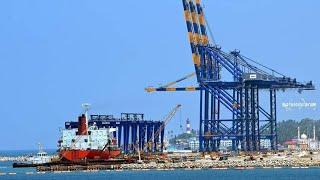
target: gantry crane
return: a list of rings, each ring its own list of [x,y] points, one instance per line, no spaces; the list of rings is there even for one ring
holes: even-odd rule
[[[200,0],[182,0],[190,45],[191,49],[196,78],[199,86],[195,87],[173,87],[171,86],[185,79],[191,77],[190,76],[158,88],[149,87],[145,89],[147,92],[164,91],[200,91],[200,116],[199,137],[200,151],[219,151],[221,140],[232,140],[232,150],[253,151],[258,151],[261,149],[260,142],[266,140],[270,142],[272,151],[277,149],[277,130],[276,95],[278,90],[297,89],[300,93],[304,90],[314,90],[315,88],[312,82],[304,83],[299,82],[294,78],[290,78],[243,55],[237,49],[226,54],[219,45],[211,44],[207,35],[207,26]],[[263,95],[269,99],[268,106],[260,103],[259,98]],[[230,76],[229,78],[224,76]]]

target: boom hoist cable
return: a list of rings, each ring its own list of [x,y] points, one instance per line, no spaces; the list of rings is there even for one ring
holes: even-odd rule
[[[169,83],[165,85],[161,86],[157,88],[152,87],[152,86],[145,88],[145,91],[149,93],[157,91],[195,91],[199,89],[198,87],[192,86],[179,88],[173,87],[172,86],[178,83],[191,78],[195,76],[196,74],[197,73],[193,72],[175,81]]]
[[[190,78],[196,75],[195,74],[194,72],[192,73],[191,73],[175,81],[169,83],[165,85],[160,87],[161,88],[167,88],[176,84],[180,82]]]

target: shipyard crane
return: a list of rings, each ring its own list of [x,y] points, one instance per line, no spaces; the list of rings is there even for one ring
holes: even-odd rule
[[[152,138],[148,141],[147,140],[146,144],[149,148],[149,150],[151,149],[150,147],[152,146],[153,142],[157,143],[157,141],[160,136],[161,132],[163,132],[163,131],[172,118],[175,116],[176,112],[180,109],[182,105],[180,104],[179,104],[175,106],[162,121],[161,125],[159,127],[154,133],[154,142]],[[135,149],[136,149],[138,152],[140,148],[138,147],[139,143],[137,140],[136,144],[134,144]],[[145,134],[145,131],[142,131],[143,134]]]
[[[194,87],[173,87],[171,86],[186,79],[179,80],[164,86],[156,88],[150,87],[144,89],[148,92],[165,91],[200,91],[199,144],[201,152],[208,152],[219,151],[221,140],[232,140],[232,150],[251,151],[258,151],[261,149],[260,144],[261,140],[265,140],[270,141],[272,151],[277,149],[277,110],[276,95],[279,90],[292,89],[297,89],[299,93],[305,90],[316,90],[311,80],[306,83],[297,82],[296,78],[288,77],[241,54],[239,50],[235,50],[228,53],[222,50],[220,46],[211,43],[207,35],[207,24],[201,2],[201,0],[182,0],[184,13],[195,71],[198,86]],[[259,100],[261,94],[269,99],[268,108],[262,105]],[[225,75],[231,76],[232,80],[226,78]]]
[[[160,134],[165,128],[170,121],[175,115],[177,111],[181,108],[181,106],[183,105],[179,104],[175,106],[163,120],[162,122],[163,122],[156,132],[154,134],[154,138],[155,138],[153,142],[153,139],[150,139],[147,143],[149,150],[149,151],[153,148],[151,148],[154,143],[155,149],[156,151],[157,149],[157,145],[160,135]]]
[[[144,151],[152,152],[152,147],[154,144],[154,150],[157,151],[157,143],[159,140],[159,139],[161,132],[163,132],[165,128],[170,121],[175,115],[177,111],[181,108],[181,107],[183,105],[179,104],[175,106],[163,120],[160,126],[156,132],[154,132],[154,142],[151,138],[147,143],[146,141],[146,145]],[[134,144],[133,145],[134,149],[136,150],[138,154],[138,158],[140,158],[136,161],[139,163],[143,163],[143,161],[141,159],[141,154],[139,146],[139,141],[138,141]],[[145,133],[144,131],[143,133]]]

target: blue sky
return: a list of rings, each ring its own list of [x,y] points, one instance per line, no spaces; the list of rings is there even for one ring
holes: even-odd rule
[[[147,94],[143,90],[145,86],[169,82],[193,71],[191,56],[183,14],[181,0],[143,1],[72,0],[32,0],[26,1],[9,0],[0,2],[0,65],[1,99],[0,112],[1,116],[0,135],[2,139],[0,149],[34,149],[39,141],[49,148],[55,148],[59,135],[58,128],[63,126],[65,120],[74,120],[81,111],[81,103],[89,101],[92,105],[92,113],[114,114],[119,116],[121,112],[145,112],[147,119],[162,119],[178,102],[183,105],[182,111],[170,122],[169,129],[175,129],[189,117],[194,128],[198,128],[198,93],[187,92]],[[262,1],[250,0],[209,0],[204,0],[206,15],[218,44],[226,51],[240,49],[243,54],[283,73],[303,81],[313,80],[317,86],[320,81],[319,77],[320,27],[319,23],[320,11],[320,2],[315,0],[300,1],[296,0],[266,0]],[[294,91],[278,94],[278,120],[309,117],[319,119],[319,109],[298,109],[287,111],[280,106],[284,102],[300,102],[302,98],[309,102],[319,102],[320,95],[319,91],[300,94]],[[185,84],[196,84],[193,79]]]

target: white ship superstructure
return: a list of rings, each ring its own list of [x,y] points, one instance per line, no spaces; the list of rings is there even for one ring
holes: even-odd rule
[[[83,150],[92,149],[103,149],[106,145],[107,144],[111,144],[111,141],[113,138],[111,133],[117,130],[114,128],[103,128],[97,129],[99,128],[94,125],[90,127],[89,126],[87,135],[77,135],[78,133],[78,129],[66,129],[62,130],[62,134],[61,139],[59,142],[59,149],[68,149],[72,147],[72,149],[79,149]]]

